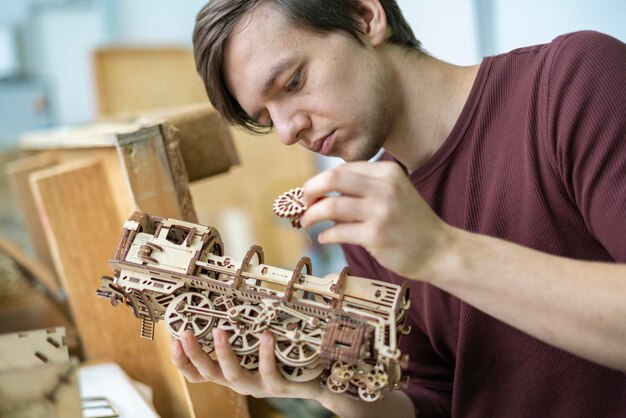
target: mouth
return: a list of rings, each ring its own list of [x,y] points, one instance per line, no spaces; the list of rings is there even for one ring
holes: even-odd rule
[[[334,142],[335,138],[335,134],[336,130],[333,130],[330,134],[317,140],[311,145],[310,149],[314,152],[319,153],[323,155],[329,155],[333,147]]]

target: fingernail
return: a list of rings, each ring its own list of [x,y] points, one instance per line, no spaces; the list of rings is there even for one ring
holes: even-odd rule
[[[220,344],[223,342],[223,337],[221,333],[216,330],[213,333],[213,335],[215,343]]]
[[[264,332],[262,335],[262,343],[265,344],[270,344],[271,342],[272,337],[270,333],[268,332]]]
[[[174,356],[178,356],[180,351],[178,345],[179,344],[175,341],[172,346],[172,352]]]

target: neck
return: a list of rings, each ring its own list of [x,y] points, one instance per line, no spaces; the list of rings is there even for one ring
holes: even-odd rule
[[[479,66],[461,67],[449,64],[422,53],[408,52],[403,48],[390,45],[387,52],[394,92],[396,116],[389,135],[384,145],[385,149],[406,167],[410,174],[426,162],[442,145],[452,130],[466,102],[475,79]]]

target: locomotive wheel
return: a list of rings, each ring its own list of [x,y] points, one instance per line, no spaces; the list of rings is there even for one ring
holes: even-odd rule
[[[319,357],[319,353],[321,348],[322,332],[321,328],[311,328],[306,321],[296,317],[292,317],[282,322],[283,333],[275,333],[275,350],[276,356],[281,363],[295,367],[305,367],[314,363]]]
[[[336,361],[333,365],[331,369],[331,376],[335,382],[348,382],[354,375],[356,367],[353,365],[348,364],[340,361]]]
[[[358,392],[359,395],[361,399],[367,402],[373,402],[381,398],[381,390],[375,391],[370,390],[366,387],[359,387]]]
[[[251,354],[256,352],[260,345],[259,335],[253,333],[251,329],[255,319],[261,313],[261,309],[257,306],[253,305],[238,305],[228,309],[228,319],[221,319],[218,323],[218,328],[225,330],[229,333],[228,340],[232,347],[235,354],[239,356]]]
[[[389,380],[387,374],[382,367],[376,366],[371,370],[367,373],[365,383],[368,388],[375,391],[379,391],[383,389],[387,384]]]
[[[312,380],[316,378],[323,372],[324,368],[323,363],[319,362],[318,364],[312,366],[304,367],[297,367],[286,365],[282,363],[277,364],[279,371],[283,377],[290,381],[295,382],[306,382]]]
[[[332,375],[328,377],[326,384],[327,388],[331,391],[335,393],[341,393],[345,392],[348,388],[349,386],[349,382],[347,381],[343,381],[339,382],[334,379]]]
[[[200,339],[206,335],[212,327],[215,320],[211,318],[202,317],[193,313],[188,312],[188,307],[199,308],[213,309],[213,303],[204,294],[192,292],[187,292],[176,297],[169,305],[166,310],[164,315],[167,328],[170,333],[176,338],[180,338],[182,332],[187,330],[192,332],[196,338]]]

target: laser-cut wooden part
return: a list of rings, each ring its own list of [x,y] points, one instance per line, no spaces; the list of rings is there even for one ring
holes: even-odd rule
[[[65,344],[65,330],[61,328],[0,335],[0,416],[9,418],[16,417],[33,417],[50,418],[59,417],[78,418],[82,416],[76,374],[77,361],[69,358],[67,346]]]
[[[306,210],[307,207],[303,200],[303,189],[299,187],[297,188],[291,189],[278,197],[273,204],[273,210],[277,216],[290,219],[292,226],[297,229],[301,228],[300,219]]]
[[[102,277],[102,284],[96,291],[97,295],[110,301],[113,306],[120,304],[128,306],[136,317],[142,320],[142,337],[145,325],[163,320],[170,334],[178,338],[183,331],[192,331],[207,353],[213,352],[212,329],[216,327],[225,330],[235,353],[244,367],[255,370],[258,366],[258,351],[262,332],[269,329],[275,337],[275,353],[280,372],[288,380],[302,382],[317,379],[332,391],[369,401],[379,400],[383,390],[400,388],[407,380],[400,374],[407,361],[398,348],[398,338],[410,331],[404,325],[409,303],[407,287],[351,275],[348,267],[340,273],[319,277],[313,276],[310,258],[303,257],[293,271],[264,264],[264,255],[260,246],[252,246],[241,262],[224,255],[224,248],[218,231],[212,227],[135,212],[124,225],[121,238],[110,264],[114,272],[113,277]]]

